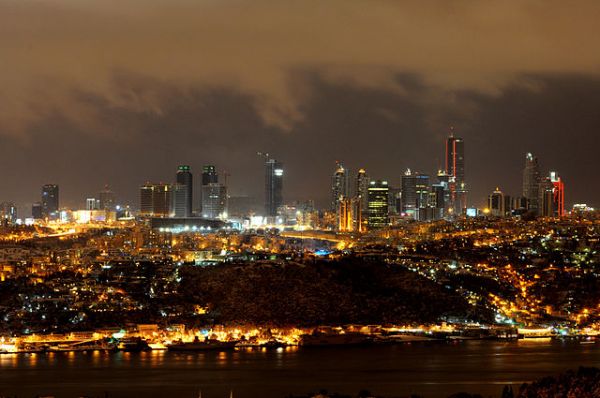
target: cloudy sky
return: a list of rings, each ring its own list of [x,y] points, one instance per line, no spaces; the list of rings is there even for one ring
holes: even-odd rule
[[[42,183],[60,183],[63,205],[80,206],[108,182],[122,200],[137,206],[137,187],[145,181],[173,181],[177,163],[189,164],[197,171],[208,162],[229,173],[230,194],[262,197],[263,169],[256,151],[267,151],[286,164],[285,199],[314,199],[323,204],[328,200],[330,177],[337,159],[354,170],[363,166],[373,178],[386,178],[395,186],[406,168],[433,173],[442,165],[444,141],[451,125],[466,141],[466,176],[474,206],[483,204],[487,194],[497,186],[509,194],[520,194],[521,172],[526,151],[539,156],[543,171],[557,170],[566,182],[568,206],[579,201],[600,206],[599,161],[600,127],[600,1],[361,1],[345,0],[313,1],[139,0],[54,0],[50,1],[0,0],[0,200],[12,200],[22,206],[21,215],[28,215],[31,202],[38,200]]]

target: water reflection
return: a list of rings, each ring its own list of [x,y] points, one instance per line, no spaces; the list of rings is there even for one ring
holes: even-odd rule
[[[367,388],[380,396],[406,396],[416,394],[432,398],[444,397],[461,390],[467,390],[487,396],[498,396],[501,389],[506,383],[517,383],[559,372],[569,368],[597,365],[595,354],[600,354],[600,345],[582,345],[577,342],[569,343],[538,340],[512,343],[494,342],[466,342],[459,344],[422,344],[363,347],[331,347],[313,348],[283,347],[275,349],[242,349],[234,351],[177,353],[165,351],[155,351],[136,353],[117,352],[14,354],[0,355],[0,386],[4,395],[35,396],[44,393],[55,396],[103,396],[106,390],[110,396],[196,396],[200,385],[205,396],[227,396],[229,389],[234,387],[236,398],[265,397],[281,397],[322,388],[353,396],[361,389]]]

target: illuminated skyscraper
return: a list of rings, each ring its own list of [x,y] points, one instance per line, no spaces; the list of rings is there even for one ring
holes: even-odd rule
[[[445,156],[446,173],[449,179],[449,187],[452,205],[455,213],[464,213],[467,206],[467,188],[465,178],[465,161],[464,142],[462,138],[457,137],[451,132],[450,136],[447,138]]]
[[[336,166],[336,169],[332,177],[331,192],[331,211],[337,211],[339,201],[343,199],[349,198],[349,177],[347,169],[344,168],[342,164],[338,162]]]
[[[364,169],[360,169],[357,174],[356,179],[356,187],[355,185],[357,199],[359,200],[362,213],[367,213],[368,209],[368,197],[369,177]]]
[[[168,217],[171,215],[172,201],[172,185],[160,183],[156,184],[147,183],[140,187],[140,213],[142,216],[155,217]]]
[[[227,216],[227,187],[219,183],[210,183],[202,186],[202,216],[206,218],[223,218]]]
[[[49,218],[53,219],[58,218],[59,200],[59,186],[55,184],[47,184],[42,187],[42,196],[41,200],[42,208],[42,218]]]
[[[271,217],[277,216],[277,211],[279,207],[283,205],[283,176],[284,172],[282,163],[272,158],[267,158],[265,165],[265,215]]]
[[[525,159],[525,166],[523,172],[523,196],[527,201],[527,208],[534,214],[540,214],[539,208],[540,192],[540,173],[538,159],[528,152]]]
[[[2,202],[0,205],[0,224],[6,224],[10,225],[15,223],[17,220],[17,208],[13,202]]]
[[[465,182],[465,171],[464,148],[464,142],[462,138],[454,137],[453,132],[446,140],[446,154],[445,158],[446,164],[446,171],[449,176],[454,177],[456,184],[459,185]]]
[[[176,183],[174,187],[174,209],[175,217],[192,217],[193,188],[193,176],[189,165],[179,165],[176,176]]]
[[[415,177],[416,216],[415,218],[420,221],[425,221],[429,220],[430,216],[428,211],[429,205],[429,176],[425,174],[421,174],[417,173]]]
[[[217,184],[219,180],[215,165],[204,165],[202,169],[202,187],[200,193],[200,208],[201,214],[203,210],[202,206],[204,202],[202,195],[204,190],[203,186],[207,186],[210,184]]]
[[[385,227],[389,225],[388,208],[388,199],[389,189],[387,181],[378,180],[369,182],[368,195],[369,199],[368,204],[369,208],[368,217],[368,227],[371,229]]]
[[[564,216],[565,212],[564,208],[565,204],[564,199],[565,194],[565,190],[564,183],[561,178],[556,172],[552,171],[550,174],[550,180],[553,185],[554,189],[553,191],[554,195],[555,211],[555,216],[560,217]]]

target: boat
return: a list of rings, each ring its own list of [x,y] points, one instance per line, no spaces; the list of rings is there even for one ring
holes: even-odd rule
[[[335,334],[316,333],[301,335],[299,343],[300,346],[326,346],[349,345],[367,344],[372,342],[372,339],[366,335],[361,333],[349,332],[351,333]]]
[[[274,339],[272,339],[268,341],[261,345],[261,347],[268,348],[283,348],[287,347],[288,344],[284,342]]]
[[[190,342],[176,342],[166,346],[169,351],[220,351],[233,350],[238,342],[236,341],[221,341],[214,339],[207,339],[201,342],[197,337],[194,341]]]
[[[126,352],[138,352],[151,350],[151,349],[147,342],[142,339],[138,337],[136,338],[129,338],[121,339],[117,346],[118,350]]]

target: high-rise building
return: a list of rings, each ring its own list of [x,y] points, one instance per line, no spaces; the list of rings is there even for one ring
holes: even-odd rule
[[[336,166],[336,170],[332,176],[331,191],[331,211],[337,211],[339,201],[350,197],[349,190],[349,176],[348,170],[344,168],[342,164],[338,162]]]
[[[388,208],[388,197],[389,189],[387,181],[377,180],[369,182],[368,195],[369,199],[368,203],[369,207],[368,218],[368,225],[370,229],[385,227],[389,225]]]
[[[417,205],[416,178],[417,173],[413,173],[409,168],[401,178],[401,188],[402,212],[411,217],[416,218],[417,209]]]
[[[36,202],[32,204],[32,218],[37,219],[43,219],[43,215],[42,206],[41,202]]]
[[[560,217],[565,216],[565,204],[564,200],[565,190],[564,183],[561,178],[556,172],[552,171],[550,174],[550,180],[553,185],[554,189],[555,216]]]
[[[465,161],[464,142],[462,138],[456,137],[455,137],[452,131],[446,141],[445,162],[446,170],[449,180],[450,198],[454,212],[462,214],[466,211],[467,205],[467,187],[465,179]]]
[[[497,217],[501,217],[505,216],[505,202],[504,195],[497,186],[496,190],[491,193],[488,197],[488,208],[491,215]]]
[[[415,220],[416,219],[420,221],[425,221],[429,220],[431,215],[428,210],[429,206],[429,175],[425,174],[421,174],[417,173],[415,176],[416,214]]]
[[[2,202],[0,205],[0,224],[6,224],[10,225],[16,223],[17,219],[17,208],[13,202]]]
[[[189,165],[179,165],[176,176],[176,183],[173,188],[174,202],[174,211],[175,217],[192,217],[193,189],[193,176]]]
[[[55,219],[59,216],[58,212],[59,208],[59,186],[55,184],[47,184],[42,187],[42,195],[41,199],[42,209],[42,218],[48,218]]]
[[[538,214],[544,217],[554,217],[556,213],[556,207],[554,189],[554,185],[549,177],[544,177],[546,178],[542,178],[539,184],[539,199],[538,197],[539,210]]]
[[[210,184],[215,184],[219,182],[219,178],[218,174],[214,165],[204,165],[202,169],[202,175],[201,179],[202,187],[207,186]],[[200,214],[202,214],[202,206],[203,200],[202,196],[203,188],[201,188],[200,193]]]
[[[436,220],[442,219],[445,215],[446,203],[446,187],[441,182],[436,184],[432,184],[429,198],[429,206],[432,210],[433,213],[431,219]]]
[[[98,193],[99,204],[98,208],[101,210],[111,211],[115,210],[116,201],[115,198],[115,193],[110,189],[109,185],[105,185],[103,189]]]
[[[94,198],[87,198],[86,201],[86,210],[90,211],[95,210],[99,210],[100,208],[100,202],[98,199]]]
[[[360,169],[357,174],[356,179],[356,187],[355,185],[356,192],[355,196],[359,199],[362,213],[367,213],[368,209],[368,197],[369,177],[364,169]]]
[[[271,217],[277,216],[277,211],[279,207],[283,205],[283,177],[284,171],[282,163],[272,158],[268,158],[265,163],[265,215]]]
[[[540,208],[539,201],[541,193],[540,192],[540,173],[538,159],[531,154],[533,153],[526,153],[525,166],[523,172],[523,196],[527,201],[527,209],[536,215],[540,213]]]
[[[204,165],[202,171],[202,185],[207,185],[213,183],[218,183],[218,176],[215,165]]]
[[[462,138],[456,137],[451,133],[446,142],[446,154],[445,158],[446,166],[446,171],[449,176],[454,177],[456,184],[459,185],[465,181],[465,170],[464,147],[464,142]]]
[[[142,216],[155,217],[169,217],[172,213],[172,185],[162,183],[156,184],[147,183],[140,187],[140,213]]]
[[[202,186],[202,216],[205,218],[225,218],[227,215],[227,188],[225,185],[218,183],[210,183]]]

